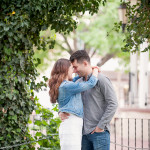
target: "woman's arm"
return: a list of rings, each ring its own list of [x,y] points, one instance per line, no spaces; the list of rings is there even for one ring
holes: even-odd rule
[[[98,80],[97,77],[96,78],[93,74],[88,81],[79,82],[75,82],[69,81],[64,85],[64,88],[68,94],[69,93],[74,94],[82,92],[92,88],[95,86]]]
[[[76,77],[74,77],[72,81],[75,82],[80,78],[78,74]]]

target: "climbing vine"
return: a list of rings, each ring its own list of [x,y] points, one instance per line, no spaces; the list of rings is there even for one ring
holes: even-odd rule
[[[73,30],[77,25],[77,20],[72,16],[80,15],[87,11],[91,14],[93,14],[97,12],[100,4],[105,4],[105,0],[91,0],[89,1],[85,0],[79,1],[81,0],[1,0],[0,9],[0,147],[21,143],[27,141],[32,140],[29,134],[27,125],[30,115],[35,108],[37,99],[34,95],[34,90],[39,90],[43,85],[47,85],[43,82],[35,83],[35,79],[37,78],[38,74],[36,68],[40,61],[39,59],[34,59],[33,56],[34,55],[33,46],[40,50],[46,50],[46,45],[49,44],[49,48],[52,49],[55,43],[54,39],[50,36],[47,40],[43,39],[40,35],[40,31],[50,28],[50,30],[55,30],[55,32],[60,32],[66,34]],[[34,149],[30,144],[26,149]],[[14,148],[14,150],[21,149],[18,147]],[[45,82],[48,79],[44,78]]]

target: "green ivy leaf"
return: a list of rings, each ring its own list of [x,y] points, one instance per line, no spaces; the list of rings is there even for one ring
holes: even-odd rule
[[[42,133],[41,132],[37,132],[35,136],[42,136]]]

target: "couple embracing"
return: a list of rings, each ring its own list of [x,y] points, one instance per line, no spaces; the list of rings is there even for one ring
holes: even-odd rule
[[[58,102],[59,106],[59,116],[62,121],[59,128],[59,134],[61,150],[110,150],[110,122],[114,115],[117,108],[117,101],[116,96],[111,83],[108,78],[101,74],[98,67],[92,67],[90,63],[90,58],[85,50],[78,50],[71,55],[70,60],[65,59],[61,59],[57,60],[53,67],[49,81],[50,92],[49,90],[51,102],[54,103]],[[72,74],[77,73],[77,76],[72,79]]]

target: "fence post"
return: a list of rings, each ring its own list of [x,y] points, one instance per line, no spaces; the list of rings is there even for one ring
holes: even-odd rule
[[[141,134],[142,138],[141,136],[142,140],[142,142],[141,140],[142,144],[142,149],[143,147],[143,119],[141,119]]]
[[[124,145],[123,144],[123,122],[122,121],[123,119],[121,117],[121,145]],[[121,146],[121,150],[123,150],[123,147]]]
[[[136,118],[135,120],[135,148],[136,146]]]
[[[116,118],[114,118],[114,131],[115,143],[116,143]],[[115,150],[116,150],[116,144],[115,145]]]
[[[129,150],[129,117],[128,119],[128,150]]]
[[[148,121],[148,136],[149,146],[149,150],[150,150],[150,118]]]

